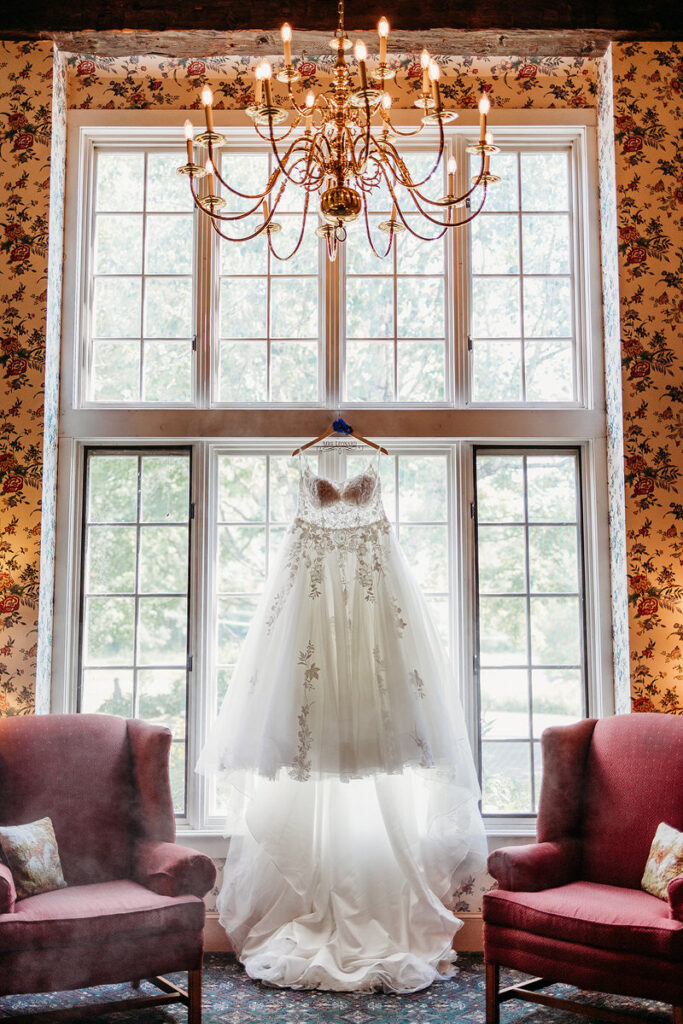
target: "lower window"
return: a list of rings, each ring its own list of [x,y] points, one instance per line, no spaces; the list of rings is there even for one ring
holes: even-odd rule
[[[586,715],[586,667],[584,635],[584,588],[580,472],[580,454],[577,449],[516,451],[479,448],[475,452],[476,507],[477,644],[476,661],[480,707],[480,756],[484,814],[529,814],[537,811],[541,779],[540,735],[547,726],[571,724]]]
[[[197,442],[188,447],[85,447],[78,658],[78,711],[144,718],[172,729],[171,781],[177,815],[196,826],[219,827],[224,804],[220,792],[187,782],[207,728],[217,714],[275,554],[295,513],[299,466],[283,443],[233,446]],[[537,811],[541,774],[539,736],[548,725],[572,723],[587,714],[587,686],[581,448],[506,448],[449,443],[398,445],[379,463],[385,509],[425,596],[451,660],[473,731],[472,744],[480,763],[484,814],[531,816]],[[322,475],[335,479],[351,476],[369,457],[353,448],[310,452]],[[471,454],[474,470],[474,518],[464,515],[467,488],[457,474]],[[473,587],[463,584],[470,559],[475,566]],[[190,602],[193,578],[201,599]]]

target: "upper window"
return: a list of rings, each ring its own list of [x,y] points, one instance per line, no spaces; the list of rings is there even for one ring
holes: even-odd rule
[[[471,319],[469,339],[471,355],[471,396],[474,403],[506,402],[569,403],[576,400],[576,346],[570,163],[569,148],[546,150],[507,150],[496,157],[496,171],[502,181],[491,189],[483,212],[473,222],[471,232]]]
[[[193,341],[195,334],[195,288],[192,202],[185,183],[175,174],[176,154],[170,149],[97,149],[93,153],[93,182],[91,200],[91,225],[88,238],[89,268],[86,302],[86,399],[99,403],[191,403],[193,399]]]
[[[125,145],[98,140],[94,132],[89,146],[89,189],[85,193],[82,295],[82,399],[99,405],[294,406],[376,405],[465,407],[469,405],[585,405],[581,372],[588,353],[578,254],[580,218],[575,199],[581,172],[580,137],[520,145],[504,134],[494,168],[502,180],[489,188],[485,209],[469,225],[433,241],[440,229],[406,206],[406,219],[428,242],[401,231],[389,256],[380,260],[367,241],[368,229],[377,252],[385,253],[387,237],[379,227],[391,215],[392,197],[385,188],[373,195],[367,226],[363,217],[350,225],[342,257],[330,266],[315,232],[319,218],[312,202],[302,231],[303,195],[290,185],[275,210],[274,256],[266,243],[261,210],[242,220],[223,220],[221,227],[234,241],[222,240],[193,208],[188,180],[176,174],[181,149],[141,140]],[[239,137],[220,153],[222,173],[237,191],[255,196],[275,170],[267,144],[241,143]],[[404,156],[415,180],[423,180],[433,167],[433,148],[404,144]],[[474,169],[465,153],[466,133],[451,133],[448,151],[459,157],[458,189],[463,191]],[[226,218],[254,207],[255,201],[227,193]],[[423,189],[433,201],[446,191],[441,168]],[[471,206],[456,213],[464,218],[480,203],[475,192]],[[426,208],[439,218],[439,206]]]

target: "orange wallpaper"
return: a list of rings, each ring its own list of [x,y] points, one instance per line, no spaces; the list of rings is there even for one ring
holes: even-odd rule
[[[613,46],[613,78],[622,360],[629,622],[633,710],[683,712],[683,499],[680,492],[683,468],[683,164],[680,147],[683,118],[683,54],[680,44],[638,43]]]

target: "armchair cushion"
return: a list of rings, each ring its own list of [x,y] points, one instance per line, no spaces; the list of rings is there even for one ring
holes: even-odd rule
[[[170,942],[176,933],[187,931],[202,934],[205,909],[202,901],[190,895],[172,898],[156,894],[128,879],[66,888],[41,894],[18,902],[12,914],[0,915],[0,954],[53,947],[61,950],[72,945],[96,949],[103,940],[109,942],[118,936],[127,942],[132,941],[143,951],[145,936],[161,934]]]
[[[671,880],[668,885],[667,894],[670,910],[671,917],[683,923],[683,875]]]
[[[52,821],[48,816],[25,824],[0,827],[0,850],[13,875],[17,898],[20,899],[67,886],[64,878]]]
[[[176,896],[188,894],[201,898],[209,891],[215,882],[216,874],[215,865],[211,859],[195,850],[171,843],[146,841],[138,843],[136,847],[135,866],[135,878],[141,884],[156,893],[166,896]]]
[[[503,890],[533,892],[559,886],[575,880],[578,871],[579,857],[578,841],[566,840],[562,842],[547,842],[504,848],[495,851],[489,856],[487,868]]]
[[[683,873],[683,833],[662,822],[657,828],[648,857],[641,883],[642,889],[662,899],[667,899],[667,889],[669,882]]]
[[[16,890],[12,874],[8,866],[0,861],[0,915],[13,913],[17,897]]]
[[[560,937],[564,943],[575,943],[606,950],[632,952],[647,956],[664,957],[669,961],[683,962],[683,923],[670,918],[666,903],[642,891],[577,880],[561,887],[537,892],[493,891],[485,894],[483,916],[486,924],[509,928],[553,939]]]

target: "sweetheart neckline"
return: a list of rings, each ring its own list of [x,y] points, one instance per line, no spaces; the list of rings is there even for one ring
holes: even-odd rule
[[[304,468],[304,473],[306,473],[315,480],[322,481],[335,487],[340,493],[349,482],[368,476],[372,476],[377,483],[380,478],[372,465],[362,472],[344,478],[339,481],[324,477],[318,474],[313,472],[307,463]]]

